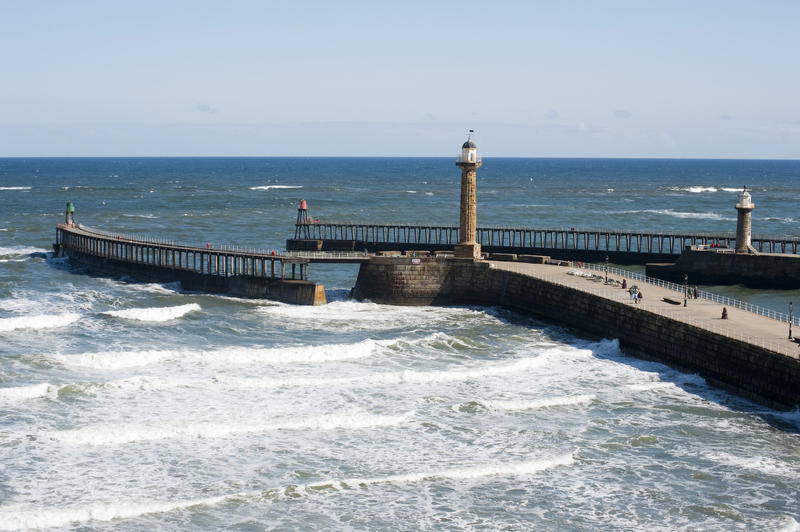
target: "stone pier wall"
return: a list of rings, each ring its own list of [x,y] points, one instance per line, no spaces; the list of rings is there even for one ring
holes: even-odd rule
[[[634,306],[513,272],[490,269],[487,262],[461,261],[441,258],[419,259],[417,265],[409,258],[380,257],[362,265],[353,292],[354,297],[387,304],[410,305],[497,305],[550,321],[570,326],[595,336],[618,338],[623,350],[632,355],[660,361],[690,372],[697,372],[712,384],[767,405],[778,408],[789,408],[800,403],[800,361],[736,339],[702,329]]]
[[[742,284],[756,288],[800,288],[800,255],[757,253],[743,253],[721,252],[714,250],[685,250],[676,263],[662,264],[647,264],[646,275],[676,282],[683,282],[683,274],[688,275],[690,284]]]

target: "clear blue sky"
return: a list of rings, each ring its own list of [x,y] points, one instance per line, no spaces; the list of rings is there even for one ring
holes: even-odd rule
[[[631,1],[427,2],[105,1],[0,1],[0,156],[309,155],[454,156],[467,129],[476,128],[478,147],[485,156],[670,157],[800,158],[800,1]]]

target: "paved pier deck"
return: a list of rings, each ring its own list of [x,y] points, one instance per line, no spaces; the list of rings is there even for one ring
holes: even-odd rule
[[[789,323],[706,299],[688,299],[688,307],[683,307],[683,292],[634,279],[627,278],[628,287],[635,284],[642,290],[643,298],[638,304],[632,301],[627,289],[604,283],[604,275],[602,271],[551,265],[516,262],[490,261],[490,268],[513,272],[540,279],[623,303],[732,338],[760,346],[800,360],[800,344],[788,339]],[[574,270],[603,277],[601,281],[568,273]],[[727,309],[728,319],[721,319],[723,307]],[[665,302],[664,298],[680,302],[680,306]],[[793,331],[793,336],[800,336],[800,331],[795,324]],[[623,278],[616,274],[608,277],[621,282]]]

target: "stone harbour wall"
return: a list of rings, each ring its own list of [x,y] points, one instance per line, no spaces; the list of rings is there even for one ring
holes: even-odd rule
[[[378,257],[362,265],[352,295],[359,299],[369,299],[379,303],[405,305],[497,305],[552,322],[567,325],[594,336],[618,338],[623,351],[634,356],[660,361],[686,371],[698,373],[711,384],[772,407],[785,409],[800,405],[800,360],[733,338],[693,326],[641,308],[518,273],[491,269],[488,262],[460,261],[441,257],[414,259],[403,257]]]

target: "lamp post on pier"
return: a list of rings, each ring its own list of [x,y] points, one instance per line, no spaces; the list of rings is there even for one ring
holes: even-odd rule
[[[792,335],[793,313],[793,305],[791,301],[789,303],[789,332],[788,339],[790,340],[792,339]]]
[[[687,307],[688,285],[688,274],[684,274],[684,307]]]
[[[607,286],[608,282],[608,277],[609,261],[609,257],[610,256],[606,255],[605,260],[605,283]]]

